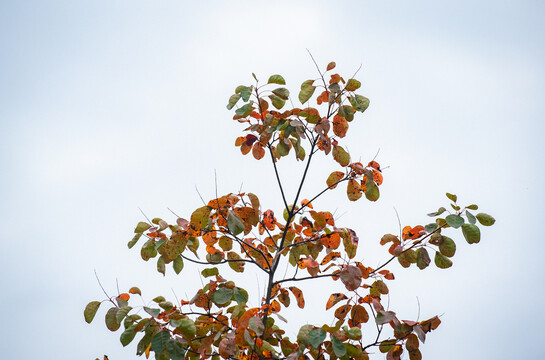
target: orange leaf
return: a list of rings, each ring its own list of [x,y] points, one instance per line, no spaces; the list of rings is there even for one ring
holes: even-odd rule
[[[339,302],[345,299],[347,299],[347,297],[345,294],[341,293],[333,293],[335,294],[331,294],[326,304],[326,310],[330,309],[332,307]]]
[[[140,290],[138,287],[131,287],[129,291],[129,293],[134,294],[136,294],[141,295],[141,291]]]
[[[261,143],[257,142],[253,145],[252,152],[252,153],[255,159],[259,160],[263,158],[265,154],[265,151]]]
[[[339,247],[341,240],[339,233],[335,232],[328,234],[321,237],[320,240],[323,245],[330,249],[336,249]]]
[[[301,202],[301,206],[306,206],[312,209],[313,209],[312,203],[307,199],[303,199]]]
[[[320,263],[320,265],[324,265],[331,261],[336,259],[340,257],[341,256],[340,252],[331,252],[325,256]]]
[[[345,118],[342,117],[338,115],[335,115],[333,121],[333,133],[341,138],[345,137],[349,126],[348,123]]]
[[[368,166],[373,168],[379,171],[381,171],[379,163],[375,161],[372,161],[368,163]]]
[[[130,295],[127,293],[122,293],[117,297],[123,300],[128,301],[130,299]]]
[[[352,306],[348,304],[344,305],[343,305],[336,309],[335,313],[334,314],[335,317],[341,320],[344,319],[350,310]]]
[[[326,181],[326,183],[330,189],[334,189],[339,181],[344,178],[344,173],[340,171],[333,171],[329,176]]]
[[[296,299],[298,307],[300,308],[304,308],[305,304],[305,302],[302,291],[299,288],[292,286],[288,289],[292,292]]]

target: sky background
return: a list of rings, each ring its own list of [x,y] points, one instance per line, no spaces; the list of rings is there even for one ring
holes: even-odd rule
[[[342,190],[329,193],[314,205],[336,211],[339,225],[353,228],[360,237],[359,259],[374,267],[388,258],[377,242],[384,233],[399,232],[394,206],[404,226],[429,223],[425,214],[447,204],[444,192],[456,193],[463,204],[475,203],[498,220],[492,228],[482,228],[482,243],[469,246],[457,232],[452,234],[459,245],[452,269],[403,270],[396,262],[389,267],[397,276],[391,284],[391,305],[403,319],[416,319],[419,301],[421,319],[442,313],[442,324],[421,347],[424,359],[542,359],[541,332],[545,314],[543,243],[539,228],[545,219],[543,120],[545,7],[542,1],[289,1],[7,1],[0,2],[0,202],[1,242],[0,281],[3,324],[0,328],[3,358],[90,359],[107,354],[111,360],[135,358],[136,341],[124,349],[119,342],[120,332],[111,334],[103,324],[104,305],[91,325],[84,323],[83,310],[87,302],[105,298],[93,274],[95,269],[109,294],[137,285],[148,300],[161,294],[171,299],[191,297],[200,285],[198,270],[188,267],[177,277],[170,268],[164,278],[139,257],[139,247],[126,249],[136,223],[143,219],[139,207],[149,216],[175,221],[168,208],[186,218],[201,204],[195,185],[206,200],[215,196],[214,171],[217,175],[219,193],[250,191],[260,195],[262,205],[280,213],[281,206],[270,163],[242,156],[233,142],[243,129],[224,106],[238,84],[252,84],[252,71],[264,82],[272,74],[283,74],[293,95],[298,93],[301,82],[318,76],[306,49],[310,50],[323,69],[329,61],[337,61],[338,71],[348,77],[360,66],[361,93],[371,99],[371,107],[351,123],[346,145],[355,160],[370,161],[380,149],[377,159],[385,169],[380,201],[348,203]],[[309,288],[308,305],[302,313],[290,315],[288,326],[295,333],[301,324],[329,322],[333,314],[323,312],[326,295],[316,283]],[[314,167],[303,195],[309,197],[323,186],[328,172],[339,169],[329,157]],[[287,160],[279,165],[287,186],[296,184],[302,164]],[[249,273],[249,286],[262,287],[264,280]]]

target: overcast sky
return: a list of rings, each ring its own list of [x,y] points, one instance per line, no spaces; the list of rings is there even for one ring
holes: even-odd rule
[[[1,1],[0,5],[0,166],[1,271],[2,353],[6,359],[92,359],[107,353],[111,360],[135,358],[136,342],[122,349],[118,333],[111,334],[102,323],[106,307],[101,309],[92,325],[85,324],[82,313],[87,302],[105,298],[93,274],[95,268],[108,293],[138,285],[148,300],[161,294],[171,299],[191,297],[200,285],[198,270],[189,267],[178,277],[170,270],[165,278],[155,271],[155,263],[140,260],[138,247],[128,251],[126,244],[142,214],[176,221],[167,208],[187,218],[201,203],[195,186],[206,200],[215,196],[214,170],[217,174],[219,193],[250,191],[259,195],[264,207],[282,211],[270,164],[243,157],[233,143],[243,130],[224,106],[238,84],[252,84],[252,71],[264,82],[270,74],[282,73],[294,95],[303,81],[318,76],[306,50],[310,50],[321,66],[336,60],[340,72],[348,77],[361,65],[362,94],[370,98],[371,108],[352,123],[346,143],[353,158],[370,161],[380,149],[377,160],[386,168],[379,203],[348,203],[342,190],[330,193],[316,205],[336,211],[339,225],[354,228],[360,237],[359,259],[374,267],[388,258],[378,244],[381,234],[399,231],[394,206],[404,226],[428,223],[425,214],[447,204],[444,192],[457,193],[462,203],[475,203],[497,219],[496,226],[482,229],[482,243],[470,246],[455,232],[458,248],[452,269],[403,270],[397,263],[389,267],[397,276],[391,284],[391,306],[404,319],[415,319],[420,309],[422,319],[441,313],[442,324],[421,349],[425,359],[542,359],[541,322],[545,320],[543,241],[539,228],[544,220],[544,121],[545,5],[539,0],[405,1],[98,1]],[[293,332],[306,322],[329,321],[333,314],[324,312],[324,301],[312,299],[303,314],[290,313],[288,326]],[[310,196],[325,183],[324,174],[339,169],[331,159],[320,159],[302,196]],[[286,161],[279,166],[287,184],[294,184],[302,170],[299,163]],[[265,280],[250,274],[258,290]]]

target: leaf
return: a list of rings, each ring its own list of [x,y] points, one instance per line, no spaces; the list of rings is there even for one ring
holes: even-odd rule
[[[241,303],[245,303],[247,302],[249,297],[247,292],[246,290],[241,288],[235,287],[234,290],[234,295],[235,301],[240,304]]]
[[[263,334],[264,328],[263,322],[258,316],[254,316],[248,320],[248,328],[252,330],[257,336],[261,336]]]
[[[136,332],[133,326],[132,326],[128,328],[121,334],[120,339],[120,341],[124,347],[130,343],[134,338],[136,334]]]
[[[244,102],[248,101],[251,95],[251,93],[253,88],[251,85],[250,87],[241,85],[235,89],[235,93],[238,94],[240,94]]]
[[[474,204],[468,206],[465,208],[472,210],[476,210],[478,209],[478,205]]]
[[[298,288],[294,286],[292,286],[288,289],[292,292],[296,299],[298,307],[300,308],[304,308],[305,304],[305,302],[302,291]]]
[[[355,79],[349,79],[346,84],[345,89],[345,90],[353,92],[354,91],[361,87],[361,82]]]
[[[439,268],[444,269],[448,268],[452,266],[452,261],[443,255],[439,252],[436,252],[435,255],[434,261],[436,266]]]
[[[480,230],[476,225],[470,224],[463,224],[462,227],[462,231],[464,236],[466,240],[469,244],[478,243],[480,242]]]
[[[369,319],[369,315],[366,309],[362,306],[358,304],[358,305],[353,306],[351,312],[351,318],[354,326],[356,326],[362,323],[366,323]]]
[[[218,269],[215,267],[211,267],[213,268],[207,268],[201,271],[202,276],[206,278],[211,276],[218,275],[219,273]]]
[[[269,95],[269,97],[271,100],[272,105],[277,109],[280,110],[285,104],[286,100],[285,100],[278,96],[274,94]]]
[[[178,256],[174,259],[173,264],[173,268],[176,274],[179,274],[182,270],[184,267],[184,262],[182,257],[180,256]]]
[[[239,94],[233,94],[229,99],[227,106],[227,109],[230,110],[233,108],[241,97],[241,95]]]
[[[161,310],[159,309],[155,309],[144,306],[143,308],[145,312],[152,316],[156,318],[160,314]]]
[[[314,325],[310,325],[306,324],[308,325],[303,325],[299,330],[297,336],[297,342],[306,346],[309,345],[309,333],[314,329]]]
[[[464,224],[464,219],[460,216],[452,214],[447,216],[446,216],[445,220],[448,225],[454,228],[458,228]]]
[[[346,354],[346,350],[345,346],[343,342],[333,335],[332,334],[331,338],[334,352],[337,357],[341,357],[345,355]]]
[[[269,84],[273,83],[276,84],[285,85],[286,83],[284,78],[280,75],[276,74],[277,75],[271,75],[269,78],[267,83]]]
[[[476,217],[480,224],[481,224],[484,226],[490,226],[494,224],[495,223],[495,219],[491,216],[485,213],[480,213],[476,215]]]
[[[327,71],[329,71],[335,68],[336,67],[336,63],[335,62],[331,62],[329,63],[328,64],[326,70]]]
[[[333,145],[332,155],[335,161],[337,161],[341,166],[346,167],[350,162],[350,155],[341,146],[335,145],[334,147]]]
[[[311,347],[316,349],[318,348],[320,344],[322,344],[326,337],[326,333],[323,329],[317,328],[319,329],[314,329],[309,332],[308,335],[308,340],[311,346]]]
[[[349,200],[352,201],[356,201],[362,197],[362,194],[360,185],[356,180],[352,179],[351,178],[348,182],[347,187],[347,195]]]
[[[454,202],[455,204],[457,200],[457,196],[453,194],[449,193],[446,193],[447,198]]]
[[[105,322],[108,329],[113,332],[114,331],[118,330],[121,324],[117,322],[116,317],[116,316],[118,309],[117,307],[111,307],[107,312],[105,316]]]
[[[142,233],[136,233],[133,238],[127,243],[129,249],[130,249],[135,245],[142,235]]]
[[[331,189],[334,189],[337,185],[336,183],[340,181],[340,180],[344,178],[344,173],[340,171],[333,171],[329,176],[326,181],[327,186]]]
[[[289,98],[289,90],[286,88],[278,88],[274,90],[271,92],[275,95],[279,97],[283,100],[288,100]]]
[[[417,264],[418,268],[422,270],[429,266],[431,260],[427,251],[425,248],[419,248],[416,250],[417,256]]]
[[[370,179],[366,184],[366,189],[365,194],[366,198],[370,201],[376,201],[378,200],[380,195],[378,186],[372,181]]]
[[[136,233],[142,233],[144,232],[151,227],[151,225],[147,223],[143,222],[139,222],[136,227],[134,231]]]
[[[157,271],[165,275],[165,270],[166,272],[165,265],[165,260],[163,256],[161,256],[158,258],[157,265]]]
[[[313,95],[316,88],[316,87],[312,85],[314,81],[315,80],[307,80],[301,84],[301,89],[299,94],[298,97],[301,104],[305,104],[312,96]]]
[[[357,267],[352,265],[348,265],[343,268],[340,274],[340,278],[342,282],[349,291],[356,290],[361,285],[362,279],[362,275],[361,270]]]
[[[341,293],[333,293],[335,294],[331,294],[326,304],[326,310],[330,309],[332,307],[339,302],[345,299],[347,299],[347,297],[345,294]]]
[[[354,97],[350,97],[350,102],[353,108],[357,111],[363,112],[368,108],[369,104],[369,99],[363,96],[359,95],[355,95]]]
[[[456,245],[453,239],[450,238],[445,236],[441,236],[441,238],[439,241],[439,250],[441,254],[447,257],[451,257],[455,255],[456,249]],[[463,231],[464,225],[468,225],[469,224],[465,224],[461,226]]]
[[[348,304],[346,304],[341,306],[335,310],[334,315],[337,319],[342,320],[344,319],[350,310],[352,306]]]
[[[349,127],[348,123],[346,119],[338,115],[335,115],[333,121],[333,130],[334,134],[341,138],[345,137],[348,129]]]
[[[84,311],[84,316],[85,320],[87,323],[91,323],[95,316],[97,311],[102,303],[99,301],[93,301],[89,303],[88,303]]]
[[[237,272],[244,272],[244,267],[245,263],[242,261],[229,261],[229,264],[230,268]],[[231,251],[227,253],[227,259],[230,260],[241,260],[241,258],[239,254],[235,252]]]
[[[476,217],[468,211],[466,209],[465,214],[467,218],[469,223],[473,225],[475,225],[477,221]]]
[[[441,214],[447,210],[443,207],[441,207],[435,212],[434,212],[427,214],[428,216],[433,217],[437,216]]]
[[[250,101],[250,102],[242,106],[235,111],[235,114],[239,116],[240,118],[244,118],[250,115],[253,110],[253,101]]]
[[[169,339],[167,343],[166,344],[167,351],[170,357],[170,359],[175,360],[183,360],[185,356],[186,351],[181,344],[177,341],[173,339]]]
[[[375,319],[377,324],[380,325],[387,323],[388,323],[393,320],[394,320],[395,316],[395,312],[391,311],[378,310],[377,312],[376,319]]]
[[[141,292],[139,288],[137,287],[132,287],[129,289],[129,293],[134,294],[142,295],[141,294]]]
[[[235,236],[239,234],[244,231],[244,225],[241,219],[231,210],[230,209],[227,218],[227,225],[231,233],[235,235]]]
[[[154,335],[151,340],[151,350],[158,354],[162,353],[166,345],[166,344],[170,338],[170,332],[167,330],[163,330]]]
[[[221,287],[223,288],[218,288],[214,293],[212,297],[212,301],[216,304],[219,305],[223,305],[231,301],[231,299],[233,295],[233,290],[225,287]]]
[[[187,340],[191,340],[196,334],[196,328],[195,324],[192,320],[188,319],[180,319],[180,324],[177,328],[186,338]]]
[[[132,309],[132,307],[130,306],[126,306],[119,308],[116,314],[116,319],[117,323],[121,323],[123,320]]]

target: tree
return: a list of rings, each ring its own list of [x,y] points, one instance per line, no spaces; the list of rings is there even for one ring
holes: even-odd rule
[[[431,224],[402,227],[399,235],[385,234],[379,244],[388,246],[389,259],[375,269],[355,260],[359,240],[355,230],[338,225],[330,211],[314,209],[312,203],[324,193],[345,185],[347,198],[354,202],[364,197],[370,201],[378,201],[383,177],[380,165],[373,159],[366,164],[352,161],[350,155],[341,145],[357,112],[363,113],[369,105],[368,98],[355,93],[362,84],[353,77],[347,80],[332,71],[336,65],[332,61],[318,79],[302,82],[298,98],[303,107],[283,110],[291,94],[282,75],[272,75],[262,86],[254,74],[255,85],[237,87],[226,106],[231,111],[238,103],[233,119],[245,125],[246,135],[237,138],[235,144],[244,155],[251,153],[256,160],[270,159],[282,199],[282,217],[276,217],[274,211],[261,206],[258,196],[252,193],[232,193],[216,197],[192,213],[189,219],[179,218],[172,225],[159,218],[138,223],[128,247],[132,248],[141,238],[145,238],[140,254],[145,261],[157,257],[157,270],[164,275],[169,264],[177,274],[182,273],[186,261],[205,267],[200,274],[209,280],[193,297],[174,304],[160,295],[152,300],[153,305],[133,308],[130,304],[130,297],[143,296],[137,286],[106,300],[90,302],[84,310],[85,321],[90,323],[102,303],[112,303],[105,316],[107,329],[115,332],[123,325],[120,340],[123,346],[130,344],[138,333],[144,334],[137,344],[137,355],[155,353],[155,359],[310,359],[369,359],[368,350],[378,348],[389,359],[400,359],[402,353],[407,352],[411,360],[421,359],[419,344],[424,342],[427,334],[438,327],[441,322],[438,316],[422,321],[398,320],[395,312],[385,307],[382,300],[389,292],[387,281],[394,281],[394,274],[385,268],[395,259],[405,268],[414,265],[423,270],[433,261],[439,269],[449,268],[456,251],[455,241],[443,233],[452,229],[460,229],[466,241],[471,245],[480,241],[479,224],[490,227],[496,220],[485,213],[472,214],[478,205],[460,206],[456,195],[446,193],[451,209],[443,207],[428,215],[436,219]],[[324,299],[325,311],[331,311],[335,319],[334,326],[306,324],[300,327],[296,339],[287,338],[279,320],[285,320],[280,313],[294,302],[301,310],[306,306],[303,292],[296,284],[309,281],[319,282],[340,281],[346,291],[333,293]],[[303,200],[302,190],[310,166],[319,153],[333,157],[340,167],[328,176],[321,192]],[[304,164],[295,199],[287,199],[276,163],[291,153]],[[266,280],[266,292],[256,308],[248,305],[251,294],[228,278],[228,274],[241,273],[251,266]],[[366,325],[376,328],[376,337],[364,339],[361,328]],[[292,272],[283,276],[278,270],[281,263],[291,267]],[[315,99],[318,108],[308,106],[311,99]]]

